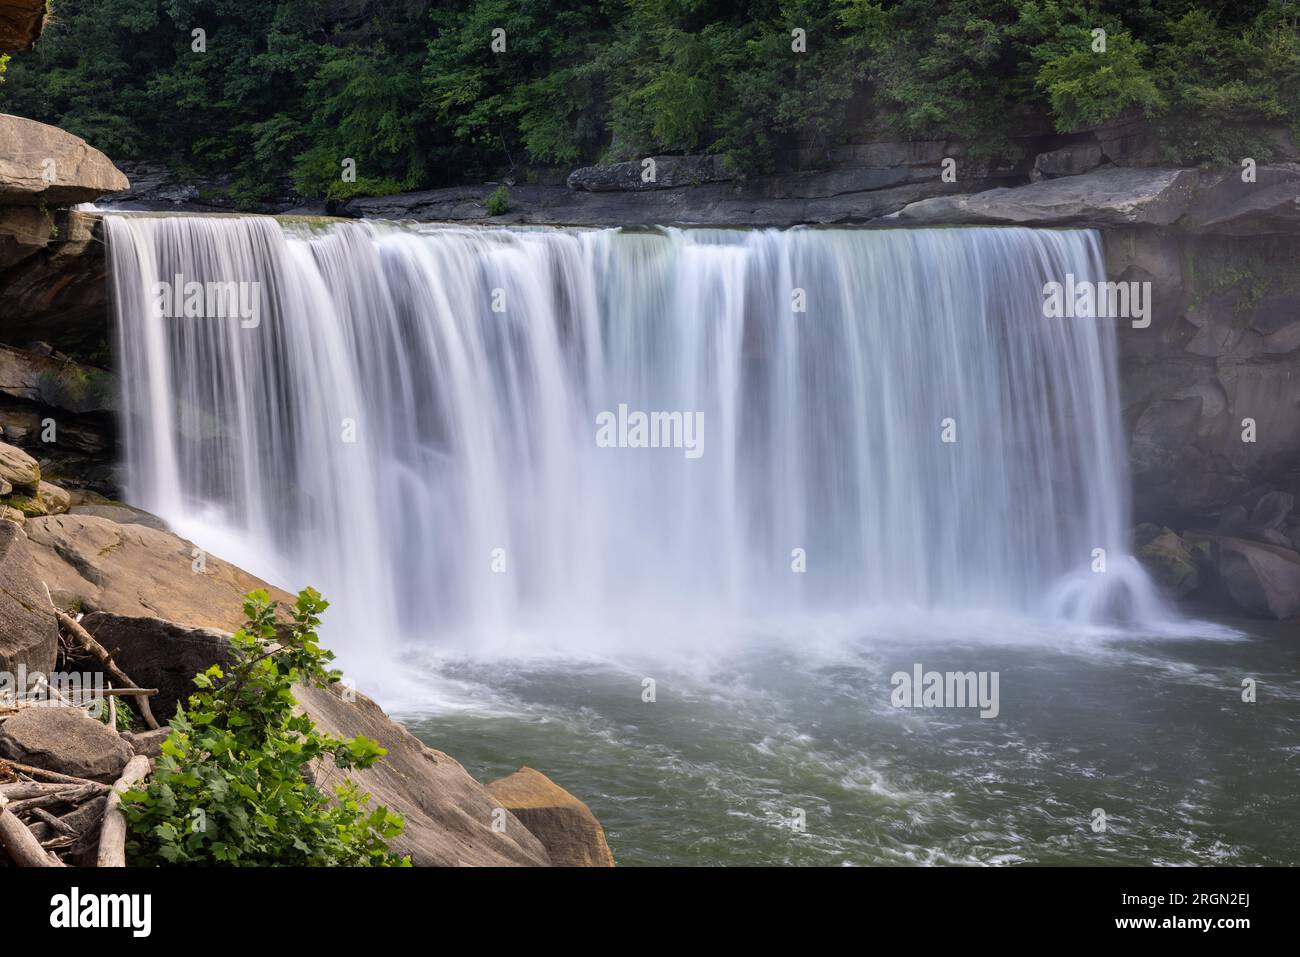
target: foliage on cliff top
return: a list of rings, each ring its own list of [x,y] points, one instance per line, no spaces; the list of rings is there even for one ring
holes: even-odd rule
[[[296,712],[292,686],[301,682],[323,687],[338,680],[340,674],[327,668],[334,655],[317,644],[316,629],[327,603],[311,588],[301,591],[292,610],[292,626],[276,631],[276,605],[265,591],[250,592],[244,606],[248,621],[231,639],[233,661],[228,672],[216,665],[194,678],[198,690],[176,714],[152,775],[144,786],[125,792],[123,808],[131,830],[126,852],[133,865],[199,864],[245,866],[389,866],[407,863],[388,852],[387,840],[401,832],[402,819],[383,808],[367,808],[367,798],[347,779],[334,789],[334,802],[308,779],[309,764],[323,758],[342,770],[370,767],[387,752],[364,736],[345,740],[320,733],[310,717]]]
[[[479,180],[525,163],[562,166],[680,151],[716,151],[744,175],[770,170],[791,145],[819,147],[871,132],[968,141],[977,156],[1014,161],[1020,133],[1090,128],[1125,111],[1147,116],[1162,134],[1166,162],[1195,163],[1271,157],[1260,125],[1300,126],[1300,0],[742,0],[610,0],[597,4],[572,0],[367,0],[345,5],[317,0],[64,0],[37,49],[14,59],[0,94],[0,109],[62,125],[118,158],[151,158],[192,172],[229,175],[229,194],[249,204],[293,186],[301,196],[334,198]],[[356,180],[341,180],[340,163],[356,160]],[[805,31],[806,52],[792,51],[794,29]],[[1106,52],[1093,50],[1095,29],[1107,31]],[[206,52],[195,52],[194,29],[203,29]],[[494,30],[503,30],[504,50],[493,50]]]

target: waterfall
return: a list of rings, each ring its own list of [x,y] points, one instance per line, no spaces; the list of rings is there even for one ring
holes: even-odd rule
[[[1044,283],[1105,279],[1097,233],[1015,228],[793,231],[488,229],[367,223],[281,223],[271,218],[110,216],[106,219],[121,375],[128,498],[222,555],[291,588],[313,583],[335,606],[326,617],[344,650],[451,635],[588,627],[609,633],[641,620],[688,628],[693,623],[853,609],[1002,610],[1056,620],[1157,616],[1159,604],[1128,551],[1128,477],[1116,385],[1115,319],[1044,318]],[[247,288],[255,314],[212,315],[212,296],[186,316],[191,283]],[[637,444],[636,417],[650,412],[668,447],[606,447]],[[698,421],[694,452],[682,439]]]

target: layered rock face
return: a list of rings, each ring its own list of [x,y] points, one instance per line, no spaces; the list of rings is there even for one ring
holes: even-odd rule
[[[0,52],[13,52],[29,50],[40,36],[48,10],[48,0],[0,0]]]

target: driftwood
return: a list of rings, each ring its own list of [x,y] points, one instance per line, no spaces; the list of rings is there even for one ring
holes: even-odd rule
[[[145,778],[151,770],[150,758],[139,754],[130,760],[109,793],[100,834],[97,862],[97,867],[125,867],[125,842],[127,827],[125,817],[121,810],[121,794]]]
[[[30,777],[57,783],[78,785],[99,784],[88,779],[64,774],[6,759],[0,759],[0,771],[8,768]]]
[[[53,854],[42,847],[40,843],[28,828],[12,813],[6,807],[0,807],[0,843],[16,865],[23,867],[61,867],[66,865]]]
[[[81,787],[68,787],[62,790],[10,803],[8,807],[11,813],[18,814],[37,808],[43,808],[63,803],[76,805],[90,798],[99,796],[108,790],[106,785],[92,783]]]
[[[0,795],[10,801],[18,801],[41,796],[77,786],[63,783],[46,783],[19,781],[10,783],[0,784]]]
[[[77,830],[54,815],[42,808],[32,808],[31,815],[55,831],[67,837],[75,839],[81,836]]]
[[[134,688],[136,683],[120,670],[107,650],[94,639],[79,623],[66,613],[56,608],[55,613],[58,621],[76,641],[98,658],[110,675],[124,686]],[[133,696],[142,717],[149,729],[158,729],[159,725],[152,714],[147,694],[137,693]]]

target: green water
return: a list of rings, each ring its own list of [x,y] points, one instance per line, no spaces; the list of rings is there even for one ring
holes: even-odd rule
[[[526,764],[543,771],[588,803],[603,824],[615,856],[622,865],[1209,864],[1297,864],[1300,860],[1300,638],[1294,626],[1252,626],[1241,638],[1035,635],[924,637],[878,633],[812,650],[797,641],[755,641],[742,651],[635,660],[426,657],[412,664],[437,679],[439,706],[401,716],[423,741],[455,756],[480,780],[491,780]],[[998,671],[1000,714],[986,720],[974,710],[894,708],[889,677],[916,664],[942,671]],[[1242,702],[1242,678],[1257,681],[1257,701]],[[642,701],[645,677],[654,678],[656,701]],[[1094,830],[1093,811],[1105,811],[1105,830]]]

